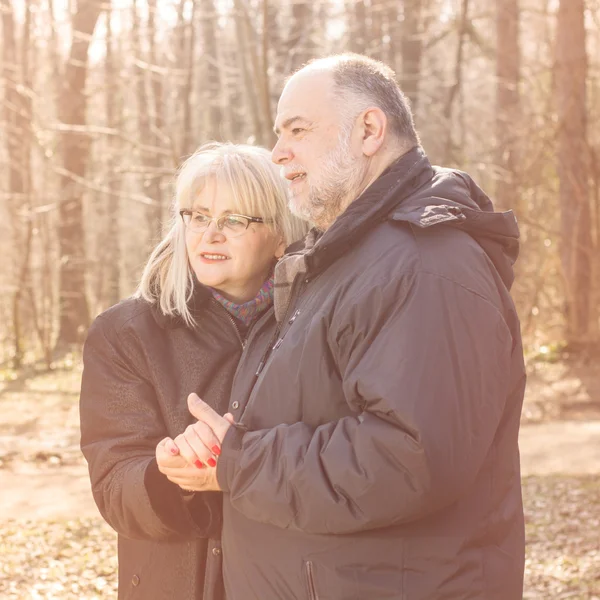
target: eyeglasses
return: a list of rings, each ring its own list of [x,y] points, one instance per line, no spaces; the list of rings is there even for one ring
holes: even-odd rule
[[[209,224],[214,221],[219,231],[224,231],[229,237],[236,237],[244,234],[251,223],[266,223],[271,221],[262,218],[235,214],[228,214],[217,218],[213,218],[201,213],[187,209],[181,209],[179,213],[186,227],[193,232],[200,233],[205,232],[208,228]]]

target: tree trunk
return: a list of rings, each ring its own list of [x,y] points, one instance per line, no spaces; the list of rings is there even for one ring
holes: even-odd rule
[[[239,46],[238,59],[239,68],[242,74],[245,91],[245,96],[247,101],[253,127],[253,134],[257,143],[262,144],[262,136],[264,131],[264,127],[261,118],[259,103],[255,92],[253,75],[251,70],[252,64],[248,59],[248,54],[252,51],[251,47],[253,42],[249,39],[248,30],[246,26],[245,11],[241,0],[234,0],[235,22],[238,45]]]
[[[404,0],[403,7],[403,18],[401,30],[401,49],[402,61],[401,88],[408,98],[414,115],[416,116],[418,108],[418,94],[423,50],[422,29],[422,0]]]
[[[453,110],[456,98],[459,97],[462,85],[462,74],[464,50],[464,43],[469,21],[469,8],[470,0],[462,0],[461,5],[461,13],[458,28],[458,38],[454,68],[454,81],[449,90],[444,111],[444,115],[447,126],[446,134],[445,155],[445,163],[449,165],[458,163],[455,156],[455,143],[453,134],[454,126]]]
[[[183,126],[181,148],[179,154],[181,159],[188,156],[194,151],[197,144],[193,123],[193,113],[192,106],[193,98],[192,94],[194,78],[195,25],[196,7],[196,2],[191,2],[191,12],[189,22],[185,22],[182,14],[180,19],[181,27],[181,34],[179,50],[180,54],[180,65],[185,68],[185,77],[182,85],[180,89],[180,100],[183,111]],[[182,13],[185,6],[186,0],[180,0],[180,9]]]
[[[587,69],[586,32],[584,24],[585,0],[560,0],[557,19],[555,76],[558,117],[558,147],[557,151],[561,224],[561,259],[566,291],[566,334],[568,343],[574,346],[586,343],[590,324],[590,305],[592,285],[591,262],[592,243],[591,234],[589,187],[589,150],[587,136],[586,107],[586,87]]]
[[[62,153],[64,169],[61,184],[61,199],[59,205],[59,223],[58,227],[60,254],[59,329],[57,346],[62,347],[80,343],[89,322],[89,312],[85,288],[85,239],[83,219],[83,192],[80,183],[84,178],[88,156],[89,140],[84,134],[68,131],[62,135]],[[73,36],[58,108],[59,118],[62,123],[77,126],[84,126],[86,122],[86,104],[85,85],[87,76],[88,50],[95,26],[101,11],[101,4],[93,0],[79,0],[72,22]]]
[[[199,4],[200,8],[202,28],[203,62],[203,88],[202,103],[205,120],[204,129],[208,140],[221,140],[223,136],[220,129],[221,119],[220,94],[221,88],[220,74],[217,47],[218,14],[213,0],[200,0]]]
[[[288,74],[285,71],[286,66],[285,43],[282,37],[282,25],[281,12],[278,5],[272,0],[265,0],[264,5],[264,9],[266,12],[266,26],[262,36],[268,35],[269,44],[269,55],[268,57],[271,68],[272,75],[269,83],[270,87],[271,101],[277,103],[281,91],[280,84]]]
[[[350,5],[347,9],[347,15],[348,19],[347,23],[350,37],[349,43],[351,51],[362,54],[366,51],[367,43],[366,20],[366,9],[364,0],[350,0]]]
[[[371,22],[369,46],[369,55],[376,60],[384,60],[384,10],[386,2],[382,0],[371,0],[371,6],[370,10]]]
[[[269,68],[269,38],[270,36],[268,27],[270,18],[269,11],[269,0],[263,0],[261,44],[261,61],[256,60],[259,72],[258,82],[263,118],[263,139],[264,143],[268,148],[272,148],[276,142],[276,138],[273,129],[274,122],[271,107]]]
[[[161,239],[162,233],[164,206],[162,195],[162,158],[158,150],[166,146],[167,140],[164,134],[164,122],[163,89],[162,74],[150,72],[150,97],[147,106],[151,111],[151,134],[150,139],[152,147],[155,149],[149,157],[148,164],[151,172],[148,183],[148,194],[153,201],[149,208],[148,218],[149,232],[149,244],[151,248]],[[157,0],[148,0],[148,30],[149,62],[151,66],[159,66],[156,48],[157,40],[156,18],[157,12]]]
[[[288,37],[288,53],[289,67],[286,72],[291,73],[298,69],[311,58],[312,58],[315,50],[312,38],[313,1],[304,0],[295,0],[292,5],[292,15]]]
[[[496,188],[496,201],[499,208],[503,210],[514,208],[518,216],[522,215],[519,203],[518,164],[518,137],[520,118],[520,102],[519,87],[520,65],[519,28],[519,0],[497,0],[496,9],[496,30],[497,46],[496,133],[498,176]]]
[[[9,212],[13,226],[13,240],[16,278],[12,303],[13,351],[14,368],[21,368],[24,351],[24,335],[22,317],[22,302],[30,276],[30,261],[33,233],[31,197],[31,124],[32,112],[30,92],[31,84],[29,61],[31,22],[31,6],[28,0],[25,6],[21,51],[17,53],[17,46],[14,33],[16,25],[12,2],[2,3],[2,22],[4,46],[3,73],[5,84],[5,95],[4,102],[8,159]]]
[[[106,244],[105,248],[106,268],[106,301],[109,307],[115,304],[120,300],[120,279],[121,267],[119,222],[120,206],[119,195],[120,187],[116,172],[117,163],[116,158],[119,154],[116,141],[111,136],[107,136],[107,184],[109,191],[106,201],[107,210],[106,221]],[[108,4],[106,16],[106,37],[105,80],[107,92],[105,98],[107,127],[112,130],[118,128],[116,102],[118,102],[118,68],[114,54],[114,43],[111,20],[112,14],[112,3]]]

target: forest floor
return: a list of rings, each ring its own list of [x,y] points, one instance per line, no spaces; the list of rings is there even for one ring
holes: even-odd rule
[[[48,373],[0,373],[0,595],[5,600],[116,598],[115,534],[99,517],[90,494],[86,467],[78,447],[78,397],[80,368],[76,366]],[[597,362],[586,365],[570,365],[563,362],[531,364],[520,438],[527,534],[527,547],[525,599],[600,599],[600,367]]]

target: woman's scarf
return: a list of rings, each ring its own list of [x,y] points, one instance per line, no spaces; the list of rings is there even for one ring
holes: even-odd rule
[[[212,288],[212,293],[215,299],[224,306],[225,309],[233,316],[241,321],[245,326],[249,326],[256,317],[266,310],[273,304],[274,286],[274,278],[270,277],[263,285],[255,298],[240,305],[229,301]]]

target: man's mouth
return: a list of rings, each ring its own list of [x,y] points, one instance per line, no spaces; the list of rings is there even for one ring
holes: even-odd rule
[[[291,172],[285,173],[285,178],[291,182],[293,182],[297,181],[306,177],[306,172],[295,171]]]

